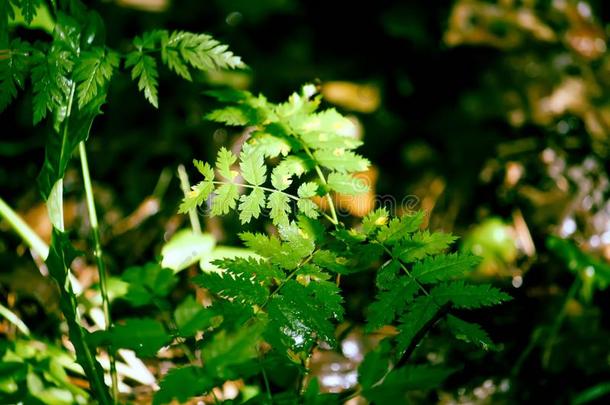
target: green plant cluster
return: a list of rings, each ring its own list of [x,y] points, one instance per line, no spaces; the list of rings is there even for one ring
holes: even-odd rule
[[[113,358],[119,349],[130,349],[142,357],[155,357],[163,347],[183,351],[185,363],[172,369],[162,380],[153,402],[159,404],[203,395],[228,380],[243,379],[256,388],[254,395],[241,397],[246,403],[339,403],[352,395],[361,395],[374,403],[403,402],[407,391],[434,389],[455,370],[451,366],[411,363],[410,356],[435,323],[444,321],[454,336],[487,350],[495,346],[480,325],[462,320],[457,311],[493,306],[508,300],[509,296],[488,284],[470,284],[463,278],[479,260],[468,254],[446,253],[456,238],[449,234],[422,230],[423,211],[396,218],[382,207],[348,228],[337,215],[331,193],[356,194],[367,191],[367,186],[351,175],[367,170],[369,162],[353,150],[363,143],[355,139],[353,123],[334,109],[318,110],[322,101],[314,85],[306,85],[282,104],[271,103],[263,96],[235,90],[213,90],[207,92],[225,106],[207,113],[207,119],[229,125],[249,128],[250,134],[238,154],[221,148],[214,167],[198,160],[194,164],[203,177],[186,196],[179,210],[185,214],[208,204],[212,215],[224,215],[236,210],[243,225],[268,213],[275,231],[271,234],[244,232],[239,236],[251,253],[245,257],[229,257],[214,261],[216,271],[203,271],[190,281],[212,293],[212,305],[205,307],[188,295],[174,309],[170,296],[178,282],[178,273],[155,262],[126,270],[121,277],[126,290],[121,297],[140,315],[116,322],[111,321],[102,255],[84,144],[106,98],[113,76],[125,68],[151,105],[158,107],[158,58],[181,78],[192,80],[191,71],[245,67],[239,58],[209,35],[157,30],[135,38],[125,53],[106,47],[102,19],[77,0],[50,2],[55,25],[50,41],[29,43],[18,38],[8,41],[8,21],[14,18],[17,9],[29,24],[45,1],[2,1],[0,27],[7,46],[0,63],[0,106],[3,110],[31,80],[34,125],[48,119],[50,126],[39,184],[53,227],[53,239],[45,262],[61,293],[60,305],[77,359],[90,384],[92,397],[103,405],[119,401]],[[337,347],[337,325],[345,320],[345,297],[340,280],[365,272],[375,274],[376,296],[365,312],[367,333],[390,324],[396,333],[368,355],[359,368],[359,388],[346,394],[319,394],[316,381],[301,389],[298,383],[308,372],[308,361],[314,349]],[[91,334],[83,325],[68,269],[77,256],[63,222],[63,181],[71,156],[79,147],[107,327]],[[295,371],[294,381],[272,392],[266,376],[278,366]],[[110,354],[113,392],[109,393],[96,353],[103,348]],[[1,385],[0,391],[12,395],[20,389],[17,384]],[[317,205],[319,198],[325,198],[329,213]]]

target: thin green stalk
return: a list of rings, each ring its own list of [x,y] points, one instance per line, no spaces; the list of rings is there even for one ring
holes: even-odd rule
[[[108,293],[106,271],[105,263],[103,259],[103,252],[102,248],[97,215],[92,187],[87,155],[84,142],[79,142],[79,149],[87,206],[90,224],[93,237],[94,247],[94,254],[96,261],[98,270],[103,312],[105,321],[106,329],[110,328],[112,323]],[[116,354],[110,348],[108,353],[109,357],[112,395],[116,403],[119,394],[118,389],[118,376],[116,368]]]
[[[331,212],[332,221],[331,221],[334,225],[338,225],[339,223],[335,208],[334,203],[330,194],[331,193],[327,193],[326,196],[329,206],[329,208]],[[327,182],[325,177],[322,172],[320,167],[316,164],[315,167],[316,172],[321,182],[326,186]]]
[[[329,206],[331,213],[332,221],[333,225],[338,225],[339,223],[336,212],[335,206],[330,193],[327,193],[326,196]],[[317,174],[320,180],[324,186],[327,186],[327,182],[325,177],[319,165],[316,163],[314,167]],[[303,146],[306,153],[314,162],[316,162],[314,156],[308,147],[303,143]]]
[[[14,210],[0,197],[0,217],[3,217],[21,238],[33,251],[43,259],[44,259],[48,256],[49,248],[46,244],[31,228],[28,224],[24,222]]]
[[[186,197],[191,189],[191,188],[187,173],[185,168],[182,164],[178,166],[178,174],[182,190]],[[201,234],[201,228],[196,209],[194,208],[189,210],[189,217],[192,229],[193,229],[194,233]]]
[[[309,148],[294,129],[290,128],[291,131],[299,140],[304,149],[305,152],[308,156],[315,164],[314,168],[320,180],[324,186],[327,186],[327,181],[324,175],[313,154]],[[334,203],[330,194],[331,193],[327,193],[326,196],[330,211],[331,211],[331,215],[330,219],[326,214],[325,216],[333,225],[337,226],[339,223]]]
[[[16,314],[6,307],[0,303],[0,315],[4,316],[7,320],[13,324],[22,333],[27,336],[31,335],[29,329],[25,324]]]
[[[542,358],[542,363],[545,368],[547,368],[549,364],[554,344],[558,333],[562,325],[566,315],[566,311],[568,306],[569,301],[573,299],[575,296],[579,286],[580,286],[580,279],[577,277],[572,284],[568,292],[561,310],[555,320],[552,326],[547,340],[546,341]]]
[[[393,254],[392,253],[386,246],[381,243],[377,242],[374,242],[379,244],[392,259],[396,261],[407,275],[410,278],[416,283],[421,291],[426,295],[430,295],[429,293],[423,285],[415,278],[414,278],[406,267],[402,262],[401,260],[394,258]],[[439,307],[441,306],[437,304]]]

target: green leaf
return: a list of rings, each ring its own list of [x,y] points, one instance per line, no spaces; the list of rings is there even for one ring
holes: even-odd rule
[[[307,146],[313,149],[333,149],[337,148],[350,149],[355,149],[363,143],[354,137],[357,131],[355,125],[348,119],[343,116],[333,109],[329,109],[316,114],[298,115],[290,121],[291,125]]]
[[[215,190],[214,194],[214,198],[212,202],[211,215],[222,215],[226,214],[235,209],[237,200],[239,196],[237,186],[232,183],[228,184],[224,184]]]
[[[252,185],[259,186],[263,184],[266,180],[266,167],[264,163],[263,155],[255,149],[245,144],[240,156],[240,164],[241,174],[245,181]]]
[[[29,68],[27,61],[31,50],[29,44],[18,39],[14,39],[10,45],[10,53],[8,58],[4,59],[0,58],[0,112],[4,111],[9,104],[16,98],[19,89],[23,89]]]
[[[205,369],[192,365],[181,367],[173,367],[161,381],[159,386],[160,390],[155,393],[153,401],[153,405],[160,405],[169,403],[175,399],[181,403],[186,402],[193,397],[202,395],[211,390],[214,386],[214,380]]]
[[[315,246],[313,237],[302,230],[294,223],[287,226],[279,226],[279,232],[282,239],[284,242],[284,248],[288,250],[293,257],[302,259],[312,254],[314,250]]]
[[[173,235],[171,239],[164,245],[161,251],[162,260],[160,266],[171,269],[177,272],[186,268],[200,261],[206,256],[210,254],[215,246],[216,240],[209,234],[204,234],[196,233],[188,229],[180,231]]]
[[[119,58],[117,54],[111,51],[107,51],[102,48],[97,47],[87,51],[83,51],[80,55],[76,63],[74,71],[74,79],[77,83],[77,90],[79,106],[81,108],[97,96],[99,92],[105,92],[114,70],[119,67]]]
[[[229,181],[233,181],[237,175],[237,171],[231,169],[231,166],[237,161],[237,157],[230,151],[223,147],[219,151],[217,156],[216,165],[217,169],[222,177]]]
[[[272,219],[274,225],[288,225],[289,221],[289,216],[288,216],[291,212],[291,208],[289,204],[289,196],[279,191],[275,191],[269,195],[268,199],[267,206],[270,210],[270,216]]]
[[[158,263],[149,263],[143,266],[133,267],[128,268],[122,275],[122,280],[129,284],[128,290],[124,298],[134,306],[142,306],[154,303],[157,299],[166,297],[172,290],[178,281],[173,270],[166,268],[162,268]]]
[[[425,214],[423,211],[419,211],[413,215],[405,215],[400,218],[394,218],[389,221],[388,225],[381,228],[377,235],[377,240],[382,243],[388,245],[393,245],[407,237],[412,233],[419,229]]]
[[[205,162],[198,160],[193,160],[193,164],[202,175],[204,176],[205,180],[210,182],[214,180],[214,171],[212,167],[206,162]]]
[[[399,334],[397,337],[397,350],[400,354],[409,347],[417,334],[426,324],[432,320],[440,309],[439,305],[443,305],[445,302],[438,302],[435,295],[431,293],[430,295],[423,295],[416,298],[405,313],[400,317]]]
[[[242,195],[240,198],[240,202],[239,207],[240,215],[239,217],[242,224],[246,224],[253,218],[258,218],[262,210],[266,204],[264,191],[260,187],[256,187],[247,195]]]
[[[367,318],[368,322],[366,327],[367,331],[373,331],[387,324],[391,324],[396,317],[404,311],[408,303],[412,301],[414,296],[418,290],[418,285],[410,278],[406,276],[397,278],[388,291],[380,291],[376,297],[376,301],[369,306]]]
[[[297,206],[299,210],[299,211],[308,217],[314,219],[316,219],[320,214],[318,210],[319,207],[312,201],[308,199],[301,199],[297,202]]]
[[[386,208],[382,207],[375,210],[368,214],[363,218],[362,225],[362,230],[365,235],[369,235],[382,228],[388,223],[389,219],[389,214]]]
[[[320,165],[327,168],[341,173],[358,172],[366,171],[371,163],[368,160],[353,152],[342,148],[336,148],[334,149],[323,149],[314,151],[314,158]]]
[[[341,274],[347,274],[351,273],[351,269],[349,267],[348,259],[342,256],[338,256],[335,252],[328,250],[319,250],[314,253],[312,262],[325,269]]]
[[[327,393],[321,393],[318,378],[314,377],[309,383],[305,392],[303,396],[303,405],[337,405],[340,401],[339,394]]]
[[[191,191],[186,195],[179,208],[179,213],[187,213],[192,209],[202,205],[207,199],[214,189],[214,169],[207,163],[202,162],[194,159],[193,164],[204,177],[205,180],[191,187]]]
[[[447,325],[456,338],[475,345],[478,346],[484,350],[493,350],[496,348],[486,332],[477,324],[464,321],[452,315],[448,315],[447,320]]]
[[[64,48],[61,44],[54,43],[47,55],[36,55],[33,59],[34,65],[32,69],[33,97],[33,121],[34,125],[38,124],[50,112],[61,106],[67,106],[70,93],[70,82],[68,75],[73,66],[72,53]]]
[[[488,284],[474,285],[466,284],[462,281],[455,281],[438,285],[429,292],[435,298],[437,302],[452,302],[454,307],[459,308],[470,309],[496,305],[512,299],[509,295]]]
[[[363,179],[356,178],[348,174],[335,172],[331,172],[328,176],[327,181],[328,186],[333,190],[339,193],[349,195],[356,195],[370,191],[369,188]]]
[[[247,370],[241,370],[245,374],[234,372],[235,367],[258,357],[259,355],[258,347],[260,343],[262,334],[266,327],[266,322],[255,318],[254,321],[242,326],[232,333],[223,330],[216,334],[203,346],[201,355],[207,370],[213,375],[221,379],[235,379],[244,377]],[[252,367],[248,367],[252,373]]]
[[[246,126],[254,120],[256,116],[256,111],[245,105],[233,105],[214,110],[205,115],[206,120],[217,122],[230,126]]]
[[[146,357],[151,357],[155,356],[159,349],[171,341],[171,337],[166,331],[162,323],[153,319],[144,318],[142,319],[126,319],[122,324],[116,324],[109,329],[93,333],[90,337],[91,343],[95,346],[107,346],[114,350],[122,348],[134,350],[138,355]]]
[[[336,339],[334,335],[334,325],[330,322],[329,309],[323,310],[325,303],[316,296],[313,289],[301,285],[293,280],[288,280],[284,285],[280,294],[273,296],[270,300],[268,306],[269,318],[274,331],[271,341],[278,340],[282,345],[295,351],[308,351],[319,338],[332,346],[336,345]]]
[[[190,210],[200,206],[207,200],[210,195],[214,190],[214,184],[210,181],[202,181],[191,187],[191,189],[184,198],[179,207],[179,213],[188,213]]]
[[[455,254],[440,255],[427,258],[414,264],[411,273],[412,276],[422,283],[434,283],[440,281],[445,281],[455,277],[463,275],[475,266],[482,260],[479,257],[468,254],[463,254],[453,253]]]
[[[69,123],[70,124],[69,131],[63,131],[59,133],[53,131],[49,131],[45,147],[45,158],[43,166],[37,180],[42,195],[46,202],[57,181],[63,178],[73,152],[81,141],[85,141],[88,137],[91,125],[95,117],[99,114],[99,110],[93,110],[89,109],[86,111],[73,110]],[[93,104],[99,105],[102,101],[97,99]]]
[[[382,267],[378,270],[376,278],[376,284],[378,288],[388,290],[392,288],[398,277],[401,270],[401,266],[399,261],[395,260],[390,260],[382,265]]]
[[[299,211],[311,218],[317,218],[319,214],[318,210],[318,206],[312,201],[308,199],[316,195],[319,186],[315,183],[309,182],[305,182],[300,185],[297,191],[297,193],[300,198],[297,204]]]
[[[253,282],[257,282],[264,286],[269,287],[274,284],[278,284],[285,279],[284,272],[277,268],[274,263],[256,258],[250,257],[234,257],[236,258],[224,259],[220,259],[215,262],[220,267],[224,269],[229,273],[235,275],[244,274],[248,274],[250,278]]]
[[[316,183],[310,182],[305,182],[300,185],[297,191],[298,196],[301,198],[310,198],[315,196],[318,189],[318,185]]]
[[[268,237],[264,235],[246,232],[239,235],[246,246],[253,250],[258,254],[266,258],[271,262],[281,267],[289,270],[295,268],[300,262],[302,257],[295,255],[293,255],[279,239],[275,237]]]
[[[305,160],[297,156],[291,155],[280,162],[272,171],[271,180],[273,187],[278,190],[284,190],[292,184],[292,177],[295,175],[300,176],[308,170],[308,166]]]
[[[228,46],[220,43],[209,35],[203,34],[197,34],[181,31],[174,31],[169,36],[168,40],[162,42],[162,52],[166,55],[165,59],[173,58],[173,64],[177,59],[178,54],[182,61],[199,70],[206,71],[228,68],[232,69],[237,68],[244,68],[245,66],[240,57],[236,56],[230,51],[228,51]],[[180,66],[177,70],[175,65],[173,69],[179,73],[184,69]]]
[[[174,317],[179,335],[186,338],[194,336],[198,331],[202,331],[210,327],[218,326],[222,320],[222,315],[219,314],[211,308],[205,308],[200,304],[191,296],[189,296],[174,310]]]
[[[377,404],[400,403],[410,403],[405,393],[412,390],[429,390],[438,388],[445,379],[455,372],[455,370],[436,366],[420,365],[410,365],[391,371],[385,378],[381,384],[369,388],[363,391],[364,397],[370,401]]]
[[[457,238],[450,234],[436,232],[431,234],[427,231],[419,231],[404,239],[403,239],[399,245],[396,245],[393,252],[394,256],[398,256],[402,261],[407,263],[419,260],[427,256],[436,254],[441,252],[448,248]]]
[[[289,97],[288,101],[280,104],[275,107],[274,112],[283,119],[287,119],[297,117],[301,117],[312,113],[316,110],[320,103],[320,97],[313,97],[317,92],[315,85],[307,84],[302,87],[301,93],[294,93]]]
[[[222,103],[232,103],[247,102],[255,97],[249,91],[234,89],[236,88],[226,87],[228,88],[213,89],[204,91],[205,95],[212,97]]]
[[[231,261],[225,261],[218,265],[223,266],[229,265],[229,269],[225,272],[221,274],[216,272],[212,273],[204,273],[194,278],[194,282],[200,286],[223,298],[232,300],[243,304],[254,305],[260,305],[265,302],[269,294],[268,289],[257,280],[255,278],[253,273],[255,269],[254,265],[252,268],[245,266],[231,268]]]
[[[586,404],[609,395],[610,393],[610,382],[603,382],[594,385],[582,391],[572,400],[571,405],[579,405]]]
[[[315,300],[320,303],[319,310],[329,319],[334,319],[339,321],[343,320],[344,311],[343,304],[343,299],[340,293],[340,289],[335,282],[328,281],[331,275],[325,273],[317,266],[310,264],[306,264],[300,268],[296,275],[296,279],[300,285],[304,285]]]
[[[131,76],[133,80],[138,80],[138,90],[143,91],[146,99],[156,108],[158,108],[158,93],[157,89],[158,85],[158,77],[157,64],[155,60],[152,56],[145,54],[141,51],[135,51],[128,54],[125,64],[126,69],[133,66]]]
[[[287,156],[290,151],[291,151],[292,147],[291,143],[286,139],[284,137],[276,136],[268,132],[255,131],[248,143],[252,148],[266,157],[273,158],[280,156]]]
[[[358,368],[358,381],[364,391],[373,386],[385,376],[389,368],[389,355],[391,347],[387,339],[381,341],[379,345],[373,350],[366,354],[364,359]]]
[[[41,4],[41,0],[19,0],[21,13],[26,23],[29,25],[37,14],[37,9]]]

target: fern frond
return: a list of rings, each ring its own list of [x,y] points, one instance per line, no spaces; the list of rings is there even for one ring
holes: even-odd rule
[[[368,309],[366,330],[371,332],[383,326],[393,322],[397,315],[401,314],[412,300],[418,289],[418,285],[409,277],[404,276],[398,278],[389,289],[385,291],[381,291],[377,294],[376,301],[371,304]]]
[[[334,149],[322,149],[314,151],[313,155],[317,162],[322,166],[328,169],[342,173],[359,172],[365,171],[369,168],[370,164],[369,160],[349,150],[342,148],[336,148]]]
[[[34,57],[34,67],[32,68],[33,98],[33,123],[35,125],[45,118],[48,112],[52,111],[59,106],[65,105],[65,102],[70,94],[70,80],[68,76],[73,67],[72,53],[58,44],[54,44],[46,56],[42,55],[38,55]]]
[[[97,96],[99,92],[104,91],[104,89],[111,79],[114,69],[118,68],[119,64],[119,58],[117,54],[111,51],[107,51],[102,48],[96,47],[88,51],[83,51],[76,62],[73,77],[77,84],[77,92],[79,108],[81,108]]]
[[[438,254],[448,248],[457,238],[450,234],[438,232],[432,233],[428,231],[419,231],[402,240],[395,248],[395,253],[403,262],[407,263],[416,261],[430,255]]]
[[[240,198],[240,203],[238,208],[240,212],[240,216],[239,217],[242,224],[248,223],[253,218],[258,218],[260,214],[262,209],[266,207],[266,199],[265,192],[259,187],[254,187],[250,193],[246,195],[242,195]]]
[[[216,163],[216,167],[219,172],[219,174],[227,180],[232,181],[234,180],[238,173],[230,167],[237,161],[237,157],[230,151],[223,147],[219,150],[217,157]]]
[[[356,195],[364,193],[369,191],[368,185],[361,179],[356,178],[349,174],[335,172],[331,172],[327,178],[327,184],[330,189],[336,192],[341,194],[352,195]]]
[[[432,321],[440,308],[436,295],[422,295],[415,299],[404,314],[400,318],[399,333],[397,337],[397,349],[399,353],[403,352],[409,347],[420,330],[424,328],[428,322]]]
[[[41,4],[41,0],[19,0],[19,4],[24,21],[29,25],[37,14],[38,8]]]
[[[27,58],[31,51],[29,44],[18,39],[14,39],[10,45],[9,56],[5,59],[0,58],[0,112],[4,111],[9,104],[17,97],[18,89],[24,88],[26,78],[29,71],[29,67],[27,62]]]
[[[387,245],[393,245],[406,238],[420,227],[425,215],[423,211],[419,211],[412,215],[404,215],[399,218],[394,218],[390,220],[386,226],[382,224],[376,238],[380,243]]]
[[[494,350],[495,346],[489,337],[486,331],[482,329],[480,325],[464,321],[452,315],[448,315],[447,322],[448,327],[456,338],[480,347],[484,350]]]
[[[228,214],[230,211],[235,209],[239,195],[238,189],[236,184],[231,183],[223,184],[214,191],[214,197],[212,201],[211,214],[216,216]]]
[[[275,225],[288,225],[289,221],[289,215],[291,212],[291,208],[289,204],[289,198],[286,194],[276,191],[269,195],[268,199],[267,206],[270,210],[270,215]]]
[[[183,65],[187,63],[197,70],[207,71],[228,68],[233,69],[246,67],[239,56],[234,55],[233,52],[229,51],[227,45],[222,44],[209,35],[205,34],[198,34],[182,31],[175,31],[170,34],[166,41],[162,41],[161,45],[164,58],[175,71],[185,77]]]
[[[480,257],[468,254],[464,254],[452,253],[454,254],[440,255],[427,258],[414,264],[411,273],[412,276],[422,283],[434,283],[440,281],[445,281],[463,274],[475,266],[480,262]]]
[[[246,144],[243,149],[240,155],[240,167],[242,176],[250,185],[261,186],[266,180],[266,167],[264,163],[263,155],[255,149]]]
[[[262,305],[267,299],[270,291],[256,279],[249,266],[231,268],[231,261],[223,261],[218,263],[219,266],[229,266],[229,270],[221,274],[216,272],[199,274],[193,281],[198,285],[221,297],[235,301],[243,304],[254,305]],[[256,267],[252,264],[252,268]]]
[[[283,286],[281,293],[271,298],[268,305],[268,312],[273,335],[269,337],[272,342],[276,342],[294,351],[308,351],[319,339],[332,346],[336,346],[335,329],[330,320],[336,318],[333,313],[333,308],[328,306],[332,299],[328,292],[320,295],[320,290],[315,290],[311,287],[314,283],[304,286],[293,280],[289,280]]]
[[[143,91],[146,99],[156,108],[158,108],[158,78],[157,63],[155,59],[151,56],[143,53],[141,49],[128,54],[125,64],[126,68],[132,67],[131,76],[133,80],[138,80],[138,90]]]
[[[465,284],[464,281],[455,281],[438,285],[429,292],[438,302],[452,302],[453,306],[457,308],[472,309],[496,305],[508,301],[512,299],[509,295],[488,284],[475,285],[469,284]]]

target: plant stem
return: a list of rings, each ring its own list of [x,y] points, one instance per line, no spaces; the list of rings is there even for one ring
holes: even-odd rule
[[[247,184],[237,183],[233,182],[217,181],[213,181],[211,182],[212,184],[221,185],[232,184],[236,186],[241,187],[253,189],[257,188],[268,192],[277,192],[286,196],[287,197],[296,201],[298,201],[301,199],[297,196],[294,196],[294,195],[270,188],[261,186],[255,186]]]
[[[16,314],[6,307],[0,303],[0,315],[4,316],[8,321],[15,325],[20,332],[29,337],[30,333],[29,328],[25,324]]]
[[[187,173],[185,168],[182,164],[178,166],[178,174],[182,190],[186,197],[190,190],[191,189]],[[189,210],[189,217],[192,229],[193,229],[194,233],[201,234],[201,228],[196,209],[194,208]]]
[[[397,262],[405,273],[417,284],[419,288],[425,295],[429,295],[428,291],[425,288],[416,278],[414,278],[406,267],[402,262],[402,261],[394,257],[392,253],[386,246],[381,243],[377,242],[374,242],[379,244],[391,258]]]
[[[75,348],[77,357],[90,381],[93,392],[98,396],[97,400],[102,404],[111,404],[115,402],[108,392],[99,365],[86,339],[85,331],[80,321],[77,306],[76,298],[71,283],[62,284],[60,279],[54,277],[58,283],[61,293],[60,305],[69,327],[69,335]],[[61,233],[65,232],[63,209],[63,177],[59,177],[47,199],[47,206],[52,224]],[[64,145],[68,141],[70,120],[76,86],[73,82],[67,102],[66,115],[63,122],[60,135],[62,144],[59,161],[63,161]],[[64,264],[64,271],[70,275],[69,268]],[[60,255],[64,255],[63,247],[59,247]]]
[[[396,364],[394,368],[398,368],[406,364],[411,355],[419,343],[425,336],[430,329],[441,319],[448,314],[451,308],[451,303],[447,303],[439,307],[435,315],[422,326],[417,332],[411,341],[411,342]]]
[[[327,192],[326,196],[329,206],[329,208],[331,212],[332,222],[334,225],[338,225],[339,223],[336,212],[335,208],[334,203],[330,194],[330,193]],[[320,167],[316,164],[315,167],[316,172],[323,185],[327,186],[327,182],[325,177],[322,172]]]
[[[561,310],[555,320],[551,328],[548,339],[546,341],[545,345],[542,359],[542,363],[543,367],[547,368],[549,364],[554,344],[555,344],[556,337],[566,316],[566,312],[569,301],[573,299],[577,291],[580,284],[580,279],[577,277],[572,284],[568,292]]]
[[[101,243],[98,221],[91,181],[86,150],[84,142],[79,142],[79,149],[88,213],[93,237],[94,247],[94,254],[97,264],[104,317],[106,330],[110,328],[112,323],[107,285],[106,270]],[[108,353],[109,357],[112,395],[115,402],[118,400],[118,376],[116,368],[116,354],[110,348]]]
[[[306,153],[312,161],[316,162],[314,168],[320,180],[324,186],[327,186],[327,182],[325,177],[320,167],[317,163],[310,149],[302,142],[302,146],[303,146]],[[339,223],[337,216],[335,207],[331,195],[327,192],[326,196],[331,214],[331,221],[334,225],[338,225]]]
[[[46,244],[16,212],[0,197],[0,216],[4,218],[15,231],[30,248],[39,256],[44,260],[48,256],[49,248]]]

